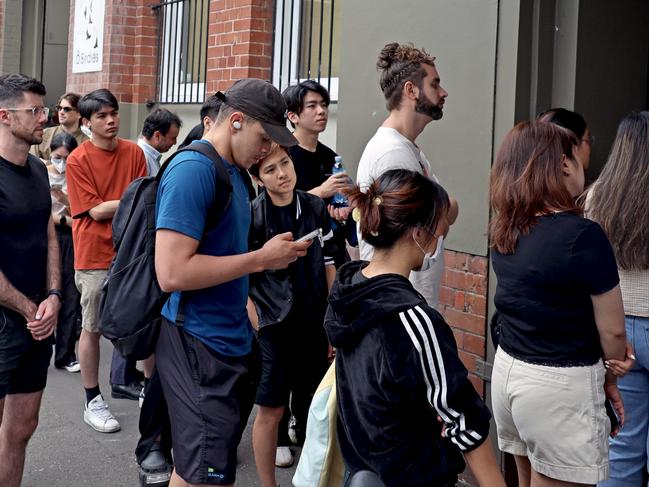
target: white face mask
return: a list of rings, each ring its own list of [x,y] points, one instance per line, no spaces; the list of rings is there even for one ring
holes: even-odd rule
[[[423,259],[422,264],[419,269],[415,270],[419,272],[428,271],[433,265],[437,260],[441,254],[442,250],[443,242],[443,236],[439,236],[437,239],[437,244],[436,249],[434,253],[426,252],[413,236],[413,239],[418,247],[424,255]]]
[[[66,160],[61,158],[53,158],[55,157],[51,158],[51,162],[55,169],[60,173],[64,173],[65,171]]]
[[[92,132],[90,128],[89,128],[85,125],[81,125],[80,128],[81,132],[85,135],[90,138],[92,138]]]

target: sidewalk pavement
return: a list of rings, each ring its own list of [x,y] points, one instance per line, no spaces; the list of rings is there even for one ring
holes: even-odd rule
[[[80,375],[50,367],[47,386],[44,393],[39,425],[28,447],[22,487],[135,487],[139,486],[137,465],[135,461],[134,450],[139,437],[138,428],[139,410],[137,401],[111,398],[108,380],[112,345],[102,338],[101,350],[100,377],[101,391],[122,428],[119,432],[109,434],[96,432],[83,422],[83,405],[84,397]],[[254,463],[251,439],[253,412],[240,444],[236,486],[249,487],[259,486]],[[288,469],[277,469],[277,481],[283,486],[290,486],[295,467]]]

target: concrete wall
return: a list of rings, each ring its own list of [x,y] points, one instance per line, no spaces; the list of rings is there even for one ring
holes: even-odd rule
[[[348,162],[349,168],[355,168],[365,144],[387,115],[375,67],[376,58],[383,45],[390,41],[413,42],[436,56],[443,87],[449,92],[443,119],[428,126],[417,141],[426,154],[441,182],[460,203],[460,216],[449,235],[448,248],[482,256],[487,255],[488,193],[488,179],[492,149],[492,138],[498,0],[418,0],[400,4],[389,0],[356,0],[342,4],[342,53],[337,141],[338,150]]]
[[[45,101],[48,106],[54,106],[61,95],[66,92],[67,70],[68,38],[70,23],[70,0],[47,0],[45,8],[45,27],[42,42],[42,78],[47,90]]]
[[[4,74],[9,73],[15,73],[20,71],[21,43],[22,7],[22,0],[2,0],[0,3],[0,9],[2,9],[2,14],[0,17],[0,72]]]

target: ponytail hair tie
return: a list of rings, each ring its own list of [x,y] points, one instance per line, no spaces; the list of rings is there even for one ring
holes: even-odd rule
[[[383,201],[381,197],[382,196],[378,196],[373,199],[373,203],[378,206],[380,206],[381,205]]]

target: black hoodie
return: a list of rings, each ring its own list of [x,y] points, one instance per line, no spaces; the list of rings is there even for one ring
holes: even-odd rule
[[[466,369],[459,359],[453,333],[439,313],[427,305],[424,299],[403,276],[392,274],[366,279],[359,272],[368,263],[355,261],[342,265],[330,295],[325,325],[330,342],[336,349],[336,370],[338,409],[338,431],[341,450],[347,467],[352,473],[366,468],[377,473],[388,487],[442,486],[454,485],[458,474],[465,468],[462,453],[477,448],[488,436],[490,413],[468,379]],[[447,429],[446,438],[442,438],[442,424],[436,419],[442,417]]]

